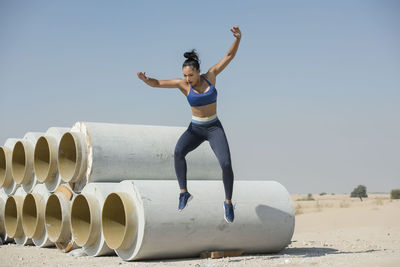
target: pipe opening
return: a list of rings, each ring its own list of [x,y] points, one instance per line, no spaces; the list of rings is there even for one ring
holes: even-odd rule
[[[107,197],[104,203],[102,215],[102,219],[103,231],[104,237],[107,244],[111,249],[118,249],[123,243],[127,226],[127,222],[125,214],[125,210],[123,202],[120,196],[115,193],[110,193]]]
[[[34,156],[34,169],[37,177],[40,182],[44,182],[44,181],[48,176],[49,174],[51,161],[50,156],[50,147],[45,137],[41,136],[38,140],[35,147]]]
[[[74,200],[72,205],[71,212],[71,225],[74,241],[80,246],[85,246],[89,239],[91,231],[91,214],[88,201],[84,195],[78,195]]]
[[[18,217],[17,204],[14,198],[15,197],[9,197],[6,202],[4,213],[4,223],[7,234],[11,237],[14,237],[16,233],[18,225]]]
[[[15,145],[13,150],[12,157],[12,173],[14,181],[18,184],[21,184],[23,181],[26,169],[26,163],[25,150],[22,142],[18,141]]]
[[[6,152],[3,147],[0,147],[0,186],[3,186],[5,182],[6,178],[6,170],[7,166],[6,159]]]
[[[33,237],[37,229],[39,220],[37,210],[36,201],[33,195],[28,193],[24,200],[23,204],[22,215],[22,224],[25,234],[29,237]]]
[[[74,175],[75,171],[77,167],[77,153],[76,144],[74,138],[71,133],[65,133],[60,140],[58,157],[59,169],[62,178],[68,181],[72,179]]]
[[[58,195],[52,194],[54,195],[50,195],[47,201],[46,205],[45,214],[45,218],[46,228],[48,232],[49,237],[54,240],[58,239],[61,233],[62,223],[62,213],[61,204],[57,196]]]

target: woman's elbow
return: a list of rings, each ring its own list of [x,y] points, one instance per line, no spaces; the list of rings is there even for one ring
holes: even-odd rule
[[[233,53],[230,53],[226,55],[226,59],[227,63],[231,63],[229,62],[232,61],[235,56],[236,53],[232,52]]]

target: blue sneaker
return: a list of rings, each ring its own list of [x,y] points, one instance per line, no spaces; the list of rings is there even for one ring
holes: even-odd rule
[[[193,199],[193,196],[188,192],[182,192],[184,193],[180,193],[179,199],[179,203],[178,210],[181,211],[186,207],[188,202]]]
[[[232,223],[234,220],[234,208],[232,204],[233,203],[227,204],[224,200],[224,211],[225,209],[224,217],[227,223]]]

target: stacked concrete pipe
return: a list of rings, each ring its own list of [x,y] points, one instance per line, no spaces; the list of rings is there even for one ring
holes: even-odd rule
[[[73,239],[77,245],[82,247],[85,253],[89,256],[99,256],[115,254],[113,250],[109,248],[105,242],[102,232],[101,215],[102,208],[107,195],[113,191],[117,183],[90,183],[83,188],[81,194],[77,195],[73,201],[71,211],[71,228]]]
[[[88,182],[119,182],[125,179],[147,179],[176,180],[174,165],[174,150],[177,140],[186,129],[182,127],[155,126],[145,125],[131,125],[100,123],[78,122],[72,127],[71,131],[63,135],[60,142],[58,160],[61,177],[66,182],[74,183],[74,191],[79,193]],[[188,179],[212,180],[221,179],[221,169],[209,145],[204,143],[187,156],[188,174]]]
[[[116,187],[115,192],[110,194],[105,201],[102,214],[103,231],[106,242],[110,248],[114,249],[119,257],[126,261],[163,258],[196,257],[203,251],[216,250],[229,250],[240,249],[247,253],[268,253],[280,251],[289,244],[294,230],[294,208],[288,192],[281,184],[273,181],[235,181],[234,198],[236,202],[236,216],[234,224],[228,224],[224,221],[223,212],[224,191],[221,181],[187,181],[191,192],[195,197],[187,208],[181,213],[177,212],[178,193],[176,181],[168,181],[145,180],[141,181],[123,181]]]
[[[6,194],[10,195],[14,194],[18,186],[15,182],[12,176],[12,153],[14,146],[19,140],[20,139],[13,138],[9,138],[1,148],[0,146],[0,185],[3,189]]]
[[[28,245],[32,244],[32,240],[26,236],[23,230],[22,223],[22,211],[23,203],[26,193],[20,186],[16,191],[14,195],[9,196],[6,202],[4,213],[4,219],[6,232],[9,237],[13,238],[16,244],[24,245]]]
[[[55,245],[60,251],[64,252],[68,252],[73,249],[77,247],[72,239],[71,232],[70,215],[71,203],[76,195],[73,191],[70,186],[66,184],[61,184],[55,191],[47,200],[45,211],[45,225],[49,240],[55,243]]]
[[[108,255],[114,252],[125,261],[163,258],[196,257],[202,252],[213,250],[242,250],[246,253],[269,253],[283,250],[290,242],[294,228],[294,209],[289,194],[283,186],[273,181],[235,181],[233,199],[236,205],[234,224],[228,224],[224,219],[223,201],[225,195],[219,163],[207,142],[187,155],[188,175],[188,187],[194,198],[188,207],[181,212],[177,211],[179,190],[174,167],[174,148],[179,138],[186,128],[178,127],[77,122],[71,129],[51,127],[44,133],[27,133],[23,139],[8,139],[4,146],[0,148],[0,184],[8,195],[4,205],[4,225],[6,237],[14,239],[17,244],[29,244],[32,239],[36,246],[43,247],[55,244],[60,251],[67,252],[79,246],[90,256]],[[0,194],[0,213],[5,196]],[[16,191],[15,181],[22,186]],[[0,214],[0,236],[2,231]]]
[[[34,187],[37,183],[37,179],[33,167],[34,151],[36,143],[39,137],[43,135],[43,133],[31,132],[27,132],[23,138],[16,143],[13,149],[12,156],[12,174],[13,178],[16,183],[21,185],[25,192],[30,193]]]
[[[62,182],[61,178],[58,171],[58,165],[57,161],[58,157],[58,148],[60,140],[63,134],[64,134],[71,129],[69,128],[51,127],[46,131],[45,135],[41,136],[36,143],[34,154],[34,168],[36,176],[38,181],[45,184],[46,187],[49,192],[53,192],[59,187]]]
[[[37,184],[34,188],[32,192],[27,194],[25,198],[23,203],[22,214],[22,224],[24,232],[30,239],[31,237],[35,246],[42,247],[49,247],[54,246],[54,243],[49,240],[47,232],[45,228],[44,218],[45,214],[45,208],[47,200],[50,195],[46,188],[44,184]]]

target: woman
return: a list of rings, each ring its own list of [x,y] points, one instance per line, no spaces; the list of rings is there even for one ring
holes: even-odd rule
[[[196,148],[204,141],[208,140],[222,168],[225,193],[224,210],[225,210],[224,217],[228,223],[232,223],[234,219],[234,209],[231,201],[232,195],[234,177],[231,162],[230,151],[224,130],[217,116],[217,92],[215,87],[217,75],[222,72],[235,56],[238,49],[241,37],[241,32],[238,26],[235,26],[230,29],[234,36],[235,40],[226,55],[215,65],[210,68],[207,73],[200,75],[200,69],[199,60],[195,50],[185,53],[183,57],[187,58],[183,64],[182,68],[184,79],[160,80],[147,77],[146,74],[141,72],[137,73],[138,77],[148,85],[153,87],[168,88],[178,88],[187,98],[192,110],[192,121],[187,129],[178,140],[174,153],[175,169],[181,192],[179,198],[179,211],[183,210],[192,198],[192,196],[187,190],[187,181],[186,177],[187,167],[185,157],[188,153]]]

